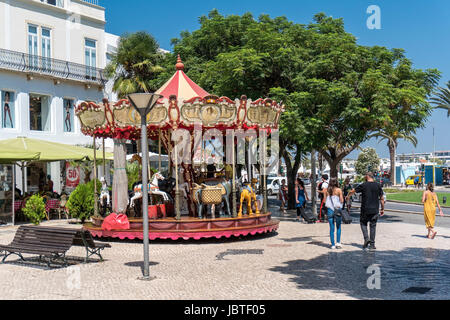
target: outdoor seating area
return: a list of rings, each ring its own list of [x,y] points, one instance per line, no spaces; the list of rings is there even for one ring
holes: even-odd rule
[[[50,270],[51,263],[62,263],[62,268],[68,265],[66,254],[69,249],[73,246],[81,246],[86,248],[86,256],[84,260],[86,264],[91,256],[96,255],[103,261],[101,251],[112,246],[108,244],[95,242],[88,231],[81,229],[74,229],[23,225],[18,228],[15,234],[13,241],[8,245],[0,245],[0,254],[3,253],[2,263],[4,263],[9,256],[14,255],[18,256],[22,261],[26,261],[22,254],[31,254],[39,257],[39,262],[45,263]]]
[[[30,222],[24,212],[28,202],[35,194],[43,201],[45,209],[44,218],[47,220],[64,218],[68,220],[71,216],[66,206],[71,189],[63,188],[59,193],[55,191],[54,184],[49,173],[48,165],[52,163],[63,162],[63,166],[57,164],[64,169],[64,165],[70,162],[80,163],[94,159],[96,150],[77,146],[55,143],[47,141],[22,137],[0,141],[0,174],[2,182],[0,186],[0,220],[5,224],[14,224],[18,222]],[[109,160],[113,158],[112,154],[106,153],[105,158]]]

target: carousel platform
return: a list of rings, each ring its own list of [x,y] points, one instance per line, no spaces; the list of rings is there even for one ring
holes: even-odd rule
[[[149,240],[164,239],[176,240],[181,239],[187,240],[192,239],[197,240],[209,238],[226,238],[262,234],[276,231],[279,225],[279,221],[271,218],[271,213],[253,215],[251,216],[245,215],[241,217],[233,218],[228,217],[224,218],[204,219],[185,217],[178,221],[174,218],[156,219],[149,219]],[[94,237],[103,238],[136,239],[143,239],[143,219],[129,219],[130,224],[130,228],[126,230],[102,230],[102,225],[103,219],[93,219],[93,222],[84,224],[84,228],[88,230]]]

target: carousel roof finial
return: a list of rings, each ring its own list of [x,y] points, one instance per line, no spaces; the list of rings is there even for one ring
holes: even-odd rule
[[[178,53],[177,60],[176,68],[177,72],[179,70],[184,70],[184,65],[181,59],[179,54]]]

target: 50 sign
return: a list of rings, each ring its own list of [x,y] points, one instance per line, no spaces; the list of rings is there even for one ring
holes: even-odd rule
[[[71,166],[67,161],[66,166],[66,187],[69,188],[73,188],[77,187],[80,181],[80,168],[78,167]]]

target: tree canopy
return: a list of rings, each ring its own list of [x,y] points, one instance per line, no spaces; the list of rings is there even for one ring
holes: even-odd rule
[[[113,55],[110,63],[106,68],[106,75],[110,78],[114,79],[113,91],[117,93],[122,98],[131,93],[140,92],[146,92],[157,91],[159,82],[155,79],[165,70],[160,65],[165,57],[158,51],[159,46],[154,37],[146,32],[137,32],[130,34],[126,33],[120,37],[117,52]]]
[[[378,170],[378,169],[380,165],[380,160],[377,153],[375,149],[370,147],[368,148],[362,149],[355,164],[355,169],[358,175],[365,175],[367,172],[372,171],[372,172]]]
[[[251,98],[272,97],[286,104],[287,109],[280,122],[282,145],[301,151],[318,150],[330,164],[332,176],[337,174],[337,167],[340,161],[364,141],[370,133],[395,124],[413,129],[422,126],[431,109],[426,99],[436,84],[439,74],[438,70],[425,70],[414,69],[402,50],[375,46],[371,47],[359,45],[355,36],[345,31],[343,20],[329,17],[322,13],[315,15],[312,23],[305,25],[293,23],[285,17],[272,18],[264,14],[255,19],[251,14],[222,16],[216,9],[200,19],[200,28],[192,32],[181,32],[181,39],[173,39],[174,52],[182,55],[188,75],[208,91],[221,96],[228,96],[232,99],[244,94]],[[174,55],[167,59],[173,66],[175,59]]]

